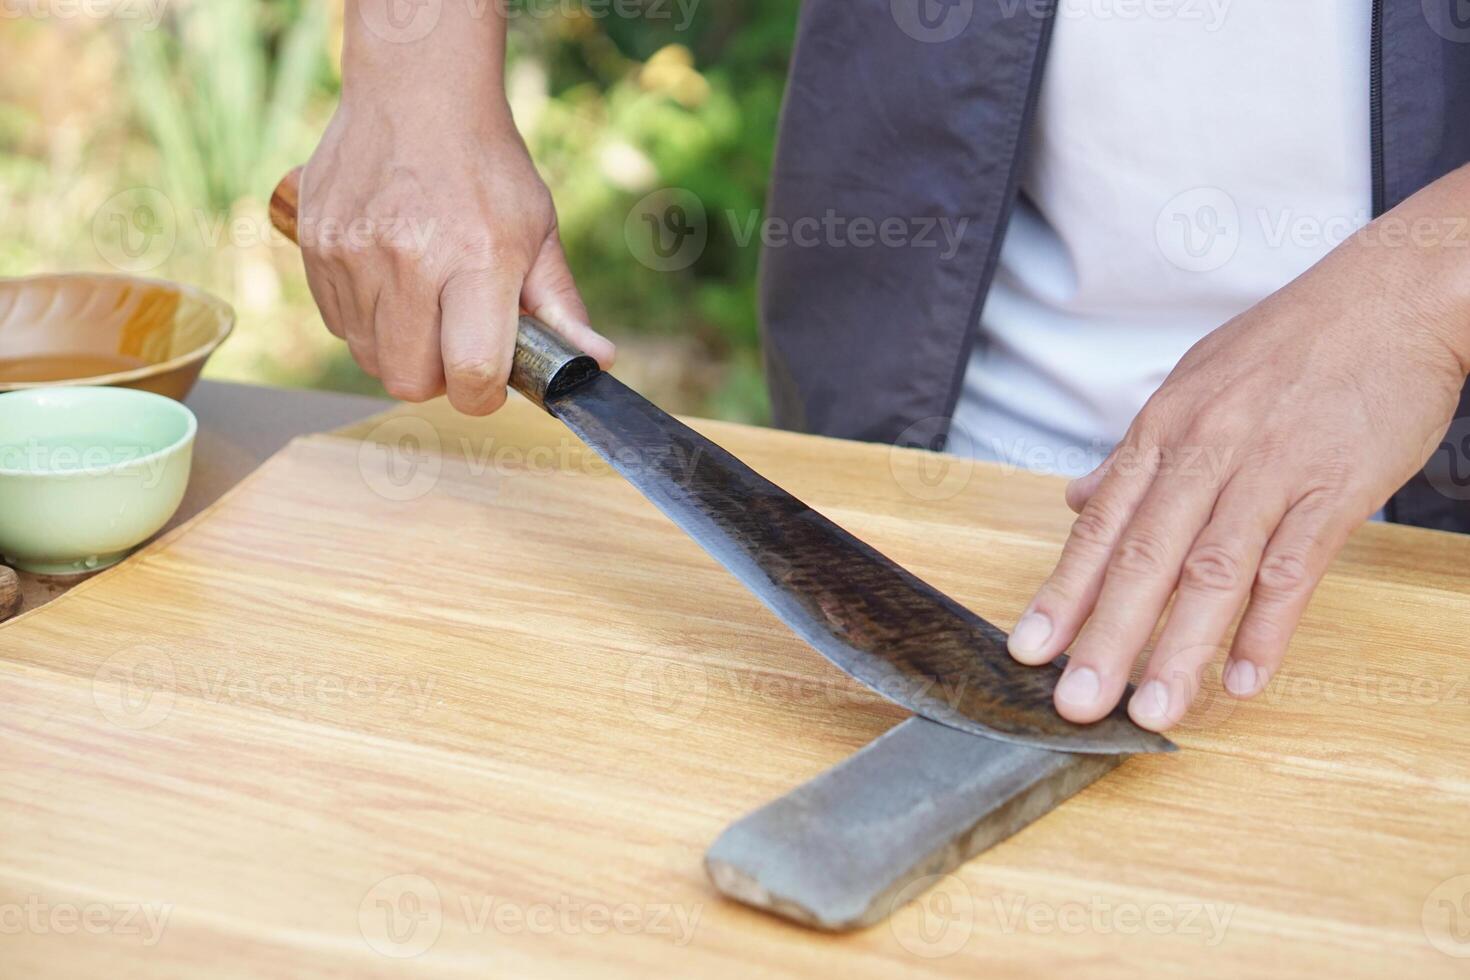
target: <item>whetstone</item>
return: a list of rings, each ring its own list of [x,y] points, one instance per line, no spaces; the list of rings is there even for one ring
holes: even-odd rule
[[[843,931],[874,925],[890,915],[901,892],[919,878],[941,875],[1028,825],[1119,764],[1125,756],[1060,753],[977,737],[915,716],[874,741],[855,755],[728,827],[706,853],[706,868],[717,889],[731,898],[820,930]]]

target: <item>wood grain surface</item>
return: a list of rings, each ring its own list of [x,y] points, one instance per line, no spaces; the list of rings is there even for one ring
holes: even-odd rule
[[[728,823],[844,758],[904,717],[845,679],[555,423],[518,400],[490,420],[460,419],[439,402],[289,446],[205,514],[127,561],[0,630],[0,977],[846,975],[1293,977],[1465,976],[1470,956],[1470,539],[1377,525],[1359,532],[1318,593],[1284,670],[1259,701],[1241,705],[1213,693],[1178,732],[1179,754],[1134,759],[876,928],[843,938],[813,933],[722,900],[702,876],[702,852]],[[763,472],[997,624],[1008,628],[1056,556],[1068,523],[1059,481],[936,456],[703,422],[701,428]]]

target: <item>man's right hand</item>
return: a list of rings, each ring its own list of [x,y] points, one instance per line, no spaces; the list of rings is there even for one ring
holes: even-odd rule
[[[502,89],[504,22],[497,6],[444,5],[442,21],[423,39],[407,44],[388,42],[368,30],[354,3],[348,3],[342,102],[302,178],[299,226],[308,282],[329,330],[346,340],[356,362],[397,398],[419,402],[447,392],[452,406],[469,415],[486,415],[504,404],[520,309],[526,309],[607,368],[615,355],[613,345],[591,328],[561,247],[552,200],[512,122]]]

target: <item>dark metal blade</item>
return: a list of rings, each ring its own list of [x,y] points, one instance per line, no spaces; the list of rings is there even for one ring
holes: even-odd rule
[[[1132,723],[1122,706],[1095,724],[1079,725],[1063,719],[1053,707],[1052,692],[1061,671],[1056,666],[1028,667],[1015,662],[1006,651],[1004,633],[876,551],[607,374],[600,374],[547,401],[546,407],[733,574],[794,631],[835,664],[883,696],[926,718],[970,733],[1043,748],[1084,753],[1117,754],[1170,751],[1173,743]]]

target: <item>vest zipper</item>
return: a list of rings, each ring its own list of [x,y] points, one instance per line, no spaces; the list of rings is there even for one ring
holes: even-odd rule
[[[1384,0],[1372,0],[1370,55],[1370,135],[1371,157],[1372,208],[1374,218],[1381,215],[1387,208],[1384,166],[1383,103],[1383,38]]]
[[[1387,198],[1384,159],[1383,89],[1383,38],[1384,0],[1372,0],[1370,48],[1370,133],[1372,214],[1375,219],[1387,209]],[[1395,492],[1385,503],[1383,514],[1386,522],[1398,523],[1398,496]]]
[[[1041,88],[1058,6],[1061,0],[1041,0],[1033,12],[1041,18],[1035,60],[1032,67],[1021,111],[1018,144],[1010,162],[997,229],[980,272],[981,288],[968,316],[968,339],[961,347],[960,356],[945,405],[944,414],[952,423],[962,391],[964,377],[968,368],[986,298],[992,285],[1000,252],[1023,175],[1023,163],[1027,155],[1031,126]],[[947,428],[943,444],[948,445]],[[942,445],[933,447],[936,451],[944,449]]]

